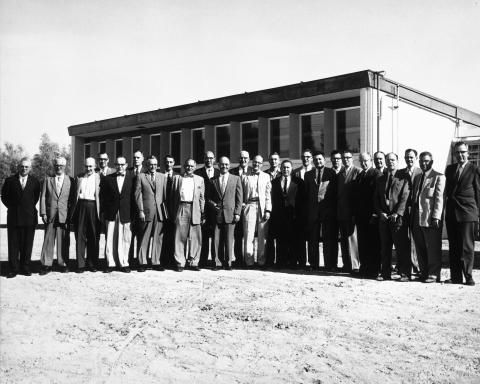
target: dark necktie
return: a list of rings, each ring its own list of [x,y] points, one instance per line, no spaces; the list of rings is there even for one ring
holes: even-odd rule
[[[166,194],[167,199],[169,199],[171,195],[172,190],[173,180],[172,175],[169,173],[167,177],[167,181]]]
[[[390,172],[388,173],[387,186],[385,192],[386,199],[388,200],[389,198],[390,191],[392,184],[393,181],[393,177],[391,173]]]
[[[425,172],[422,172],[422,174],[419,185],[418,186],[417,194],[416,199],[417,204],[419,201],[420,194],[422,190],[422,188],[425,178]]]
[[[283,193],[286,197],[287,193],[287,178],[284,178],[283,189]]]

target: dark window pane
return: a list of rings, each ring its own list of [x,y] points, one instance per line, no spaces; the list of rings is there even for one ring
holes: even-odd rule
[[[337,111],[336,112],[337,146],[337,149],[342,150],[348,149],[354,153],[360,152],[360,108],[347,110]]]
[[[230,126],[217,126],[216,129],[216,154],[218,159],[223,156],[230,157]]]
[[[310,149],[315,152],[316,151],[324,151],[324,113],[316,113],[318,114],[306,115],[301,116],[301,120],[302,140],[301,146],[302,150],[306,149]]]
[[[132,157],[135,152],[136,151],[140,150],[141,152],[141,138],[139,137],[135,137],[133,138],[132,139]]]
[[[251,158],[257,155],[259,151],[258,139],[258,122],[250,122],[248,123],[242,123],[242,150],[248,151]]]
[[[290,145],[289,138],[289,118],[281,118],[279,119],[274,119],[270,120],[270,153],[277,152],[280,157],[289,157],[289,149]]]
[[[84,158],[87,158],[91,156],[91,145],[89,144],[85,144],[84,147]]]
[[[197,129],[192,131],[192,155],[194,160],[198,163],[203,163],[204,159],[205,145],[205,133],[204,129]]]
[[[170,153],[173,157],[175,161],[175,164],[177,167],[182,165],[180,163],[181,149],[181,132],[172,132],[170,138]]]
[[[123,140],[116,140],[115,143],[115,157],[121,156],[123,153]]]
[[[161,135],[160,135],[156,134],[158,135],[151,135],[150,138],[150,155],[154,155],[157,159],[158,160],[160,155]]]
[[[100,142],[99,145],[99,153],[105,153],[106,151],[106,142]]]

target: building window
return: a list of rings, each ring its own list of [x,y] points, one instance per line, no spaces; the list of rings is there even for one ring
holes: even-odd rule
[[[360,108],[356,107],[355,108],[345,109],[335,111],[336,140],[336,145],[337,149],[342,150],[348,149],[354,153],[360,153]]]
[[[181,131],[170,132],[170,153],[173,157],[175,162],[175,164],[177,167],[181,166]]]
[[[117,140],[115,140],[115,160],[118,156],[122,156],[123,154],[123,140],[121,139]]]
[[[133,157],[134,152],[137,151],[141,151],[141,137],[139,136],[135,137],[132,137],[131,143],[132,143],[132,149],[131,151]]]
[[[468,150],[469,156],[468,160],[474,164],[478,166],[480,163],[480,145],[478,144],[468,144]],[[452,153],[454,153],[454,148],[452,148]]]
[[[91,144],[89,143],[85,144],[84,145],[84,159],[85,159],[89,157],[91,157]]]
[[[224,125],[215,127],[216,153],[217,159],[223,156],[230,157],[230,125]]]
[[[203,163],[204,159],[205,145],[205,130],[204,128],[200,128],[198,129],[193,129],[192,132],[192,156],[198,165],[199,164]]]
[[[258,121],[253,121],[251,122],[245,122],[241,124],[242,144],[242,150],[248,151],[251,158],[257,155],[259,151],[259,144]]]
[[[159,134],[154,134],[150,136],[150,155],[154,155],[157,159],[158,160],[160,155],[161,137],[161,135]]]
[[[106,142],[104,141],[98,143],[98,147],[99,153],[106,153]]]
[[[269,119],[270,139],[270,153],[277,152],[280,157],[288,157],[289,155],[290,142],[289,141],[289,133],[290,126],[289,121],[289,117],[280,117],[280,118]]]
[[[305,149],[310,149],[314,152],[319,151],[324,151],[324,114],[325,113],[321,112],[314,113],[301,115],[301,147],[302,151]]]

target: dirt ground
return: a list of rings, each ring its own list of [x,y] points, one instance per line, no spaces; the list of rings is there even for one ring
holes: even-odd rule
[[[178,273],[172,271],[123,274],[118,271],[108,275],[100,273],[69,274],[51,273],[45,276],[19,277],[12,279],[0,278],[1,383],[476,383],[480,382],[480,286],[387,282],[356,279],[345,275],[331,275],[293,271],[271,272],[238,270],[217,272],[204,270]],[[6,230],[0,230],[1,259],[6,260]],[[38,259],[41,245],[41,232],[37,232],[33,259]],[[473,276],[480,284],[480,272],[477,268]],[[442,278],[448,278],[448,271],[444,268]]]

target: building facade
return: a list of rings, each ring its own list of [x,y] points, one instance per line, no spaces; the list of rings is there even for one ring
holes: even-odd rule
[[[82,170],[84,158],[105,150],[111,158],[122,154],[130,163],[134,151],[140,149],[145,155],[152,154],[160,158],[168,154],[173,155],[178,166],[187,158],[192,157],[201,165],[205,150],[212,150],[218,158],[225,155],[236,161],[240,150],[245,149],[253,156],[259,153],[266,159],[270,152],[278,152],[281,158],[299,160],[303,148],[323,151],[328,155],[334,149],[349,149],[355,154],[365,151],[372,152],[379,150],[402,154],[405,149],[413,148],[420,152],[426,149],[434,154],[436,169],[441,170],[451,161],[451,144],[461,138],[473,141],[480,148],[480,115],[388,79],[378,72],[368,70],[275,88],[218,98],[174,107],[70,126],[68,130],[72,140],[72,168],[76,174]]]

